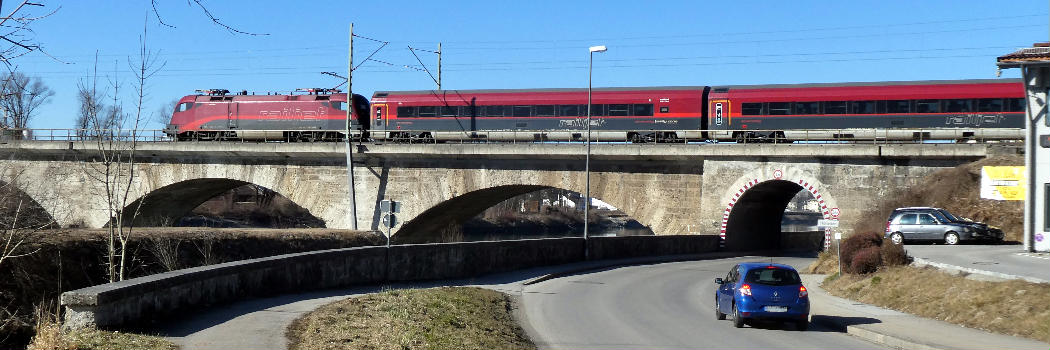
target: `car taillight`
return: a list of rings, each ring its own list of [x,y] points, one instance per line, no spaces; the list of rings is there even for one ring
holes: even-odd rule
[[[890,225],[891,227],[891,222],[889,221],[887,221],[885,232],[888,233],[891,231]]]
[[[750,296],[752,295],[751,286],[748,284],[743,284],[739,289],[739,290],[742,295]]]
[[[799,293],[799,298],[804,298],[808,296],[808,292],[805,286],[800,286]]]

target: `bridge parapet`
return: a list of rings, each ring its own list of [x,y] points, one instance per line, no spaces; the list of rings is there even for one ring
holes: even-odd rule
[[[721,144],[593,144],[591,155],[593,159],[623,160],[628,161],[663,160],[670,161],[708,158],[755,157],[811,158],[816,157],[845,158],[956,158],[962,157],[979,158],[998,153],[1018,153],[1021,145],[980,143],[966,144],[928,143],[923,144]],[[172,142],[154,143],[144,142],[137,145],[137,153],[146,158],[162,161],[166,158],[205,158],[212,162],[240,162],[245,159],[289,162],[327,160],[344,162],[344,146],[340,143],[252,143],[230,142]],[[494,143],[462,144],[398,144],[360,143],[354,145],[355,154],[360,155],[359,159],[449,158],[486,159],[509,159],[582,160],[585,155],[582,144],[566,143],[540,143],[518,144]],[[0,154],[22,158],[69,158],[77,156],[87,158],[98,152],[97,145],[87,142],[14,141],[0,143]],[[119,145],[116,149],[128,149]]]
[[[410,245],[386,247],[360,247],[283,255],[180,270],[66,292],[60,298],[66,309],[64,324],[68,327],[115,327],[161,318],[185,311],[246,298],[357,285],[368,285],[389,282],[461,278],[534,267],[584,261],[584,241],[581,237],[526,240]],[[605,259],[673,255],[692,255],[714,251],[717,247],[717,236],[639,236],[635,237],[596,237],[588,240],[593,259]]]

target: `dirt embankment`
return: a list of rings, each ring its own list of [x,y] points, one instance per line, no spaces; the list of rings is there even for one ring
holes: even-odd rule
[[[45,231],[42,241],[25,250],[34,253],[27,256],[6,260],[0,270],[0,308],[0,349],[23,348],[32,334],[35,308],[44,306],[53,311],[58,295],[62,292],[107,282],[107,232],[104,228]],[[131,278],[184,268],[298,252],[361,246],[379,245],[385,242],[381,236],[366,232],[325,229],[225,229],[203,228],[143,228],[133,230],[133,238],[129,244],[130,250],[127,274]]]
[[[922,206],[940,207],[946,209],[953,214],[1001,228],[1004,232],[1006,241],[1021,241],[1023,234],[1023,201],[999,201],[980,198],[981,167],[986,166],[1024,166],[1024,159],[1020,156],[998,156],[935,172],[925,177],[919,185],[903,190],[892,196],[874,200],[874,206],[859,217],[863,218],[854,225],[854,232],[884,232],[887,218],[892,210],[899,207]]]

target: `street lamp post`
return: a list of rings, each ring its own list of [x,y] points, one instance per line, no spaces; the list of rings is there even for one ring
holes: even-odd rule
[[[586,122],[587,126],[586,141],[585,172],[585,189],[584,212],[584,233],[583,233],[585,249],[585,260],[589,259],[589,248],[588,244],[589,228],[589,208],[591,200],[590,193],[590,177],[589,168],[591,148],[591,127],[592,105],[592,86],[593,64],[593,54],[596,52],[603,52],[607,51],[607,47],[603,45],[598,46],[593,46],[589,48],[588,87],[587,119]]]

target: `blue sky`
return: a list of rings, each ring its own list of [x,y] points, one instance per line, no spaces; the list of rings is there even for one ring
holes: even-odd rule
[[[158,0],[158,11],[171,28],[159,24],[148,1],[37,1],[59,12],[33,24],[35,40],[62,62],[34,53],[14,60],[19,71],[42,78],[56,93],[51,103],[42,107],[30,125],[35,128],[71,128],[77,110],[76,83],[90,74],[98,50],[101,80],[121,82],[120,98],[126,109],[133,108],[132,77],[126,60],[136,55],[145,20],[149,47],[160,51],[160,60],[167,63],[148,84],[147,113],[196,89],[215,88],[261,92],[335,86],[341,81],[319,73],[325,71],[346,72],[348,24],[354,22],[355,34],[390,43],[366,62],[361,61],[381,44],[367,39],[355,38],[354,92],[370,96],[373,91],[433,89],[435,85],[425,72],[403,67],[420,65],[405,46],[434,50],[443,42],[443,85],[444,89],[586,87],[588,46],[607,45],[610,51],[595,56],[594,86],[651,86],[995,78],[994,57],[1050,38],[1047,1],[823,1],[801,2],[746,1],[724,2],[702,1],[460,1],[405,2],[387,1],[202,1],[215,16],[241,31],[270,34],[257,36],[233,34],[211,23],[199,9],[181,0]],[[436,54],[417,52],[432,72],[436,67]],[[1002,72],[1004,78],[1020,76],[1014,69]],[[10,11],[13,1],[5,1],[3,11]],[[161,123],[150,123],[147,128],[161,128]]]

